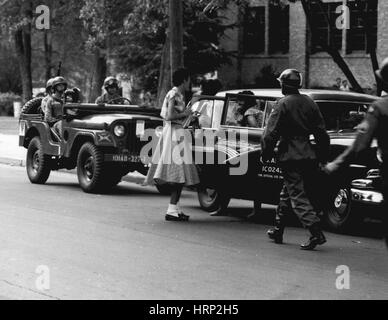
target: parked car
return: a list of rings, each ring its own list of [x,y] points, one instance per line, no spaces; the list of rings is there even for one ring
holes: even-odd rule
[[[24,108],[19,123],[19,145],[27,149],[26,167],[28,176],[31,182],[35,184],[45,184],[52,170],[77,168],[78,181],[83,191],[90,193],[101,192],[111,188],[119,183],[124,175],[135,170],[146,175],[149,166],[144,164],[140,156],[140,151],[147,142],[140,139],[146,129],[161,127],[163,123],[159,116],[160,110],[139,108],[138,106],[106,105],[71,103],[60,106],[58,111],[63,117],[63,128],[61,137],[44,121],[40,108],[41,99],[32,99]]]
[[[275,159],[267,163],[261,163],[261,151],[260,142],[267,122],[277,100],[283,96],[279,89],[261,90],[252,90],[254,97],[238,94],[241,90],[222,92],[215,97],[201,97],[191,104],[192,110],[202,111],[197,123],[203,135],[214,136],[214,149],[207,145],[194,147],[195,154],[203,154],[203,158],[210,159],[217,159],[212,163],[206,163],[199,165],[201,176],[201,186],[198,190],[198,197],[201,208],[209,212],[227,206],[231,198],[251,200],[269,204],[277,204],[282,183],[282,172]],[[345,150],[354,141],[357,125],[361,122],[369,107],[378,98],[374,96],[356,93],[336,91],[314,90],[301,90],[301,93],[310,96],[319,106],[326,123],[327,130],[331,139],[331,153],[329,158],[333,159]],[[336,184],[330,185],[331,191],[335,200],[324,209],[324,219],[327,225],[332,229],[340,231],[352,226],[361,219],[363,214],[370,212],[358,210],[360,199],[356,199],[360,193],[367,197],[364,193],[360,192],[361,184],[358,179],[365,178],[370,170],[378,169],[380,164],[377,157],[377,143],[373,147],[359,157],[351,167]],[[240,102],[248,99],[254,99],[253,108],[257,108],[258,120],[257,126],[253,127],[241,122]],[[242,174],[231,174],[231,168],[244,161],[248,164],[246,172]],[[321,187],[328,189],[327,185]]]

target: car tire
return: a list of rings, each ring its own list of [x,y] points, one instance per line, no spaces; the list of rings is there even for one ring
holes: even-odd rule
[[[89,142],[83,145],[80,150],[78,155],[77,164],[77,174],[79,183],[83,191],[87,193],[97,193],[103,190],[109,185],[109,181],[104,162],[103,154],[100,149],[93,144]]]
[[[43,97],[37,97],[30,100],[26,103],[24,105],[22,108],[21,113],[24,114],[42,114],[41,104],[42,104]]]
[[[27,152],[26,161],[26,168],[28,177],[32,184],[45,184],[50,176],[51,170],[50,162],[51,158],[47,155],[43,153],[41,141],[39,137],[34,137],[29,144]]]
[[[210,188],[203,187],[199,187],[197,191],[199,201],[201,209],[207,212],[214,212],[220,209],[226,209],[228,206],[231,199],[229,196],[221,195],[217,190]]]
[[[361,216],[353,209],[350,188],[340,188],[336,196],[333,201],[333,204],[327,208],[323,210],[324,216],[323,216],[325,224],[329,229],[335,232],[344,232],[349,230],[355,227],[361,220]]]
[[[161,195],[171,195],[171,193],[173,189],[174,188],[170,185],[172,184],[165,183],[167,184],[157,184],[155,185],[158,191]]]

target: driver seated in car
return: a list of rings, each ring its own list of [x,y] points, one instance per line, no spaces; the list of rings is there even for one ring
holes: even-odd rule
[[[49,95],[43,99],[41,107],[44,114],[44,119],[59,137],[61,137],[62,125],[62,111],[61,109],[64,103],[63,99],[64,97],[64,93],[67,88],[67,81],[62,77],[57,77],[52,79],[50,83],[52,88],[48,91]]]
[[[105,92],[102,96],[98,97],[95,102],[97,104],[110,104],[131,105],[130,101],[120,95],[119,91],[120,93],[119,83],[117,79],[111,76],[107,78],[106,78],[104,82],[103,89],[104,87]]]
[[[263,116],[263,112],[257,108],[257,102],[255,97],[246,97],[251,95],[254,96],[254,93],[251,91],[242,91],[242,92],[237,93],[241,95],[245,95],[245,97],[241,97],[241,102],[239,110],[238,110],[240,114],[237,119],[239,125],[243,127],[260,127],[262,122]]]

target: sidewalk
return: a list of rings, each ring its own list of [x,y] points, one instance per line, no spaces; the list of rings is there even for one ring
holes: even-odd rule
[[[19,146],[19,137],[16,135],[5,135],[0,132],[0,163],[20,166],[24,166],[25,164],[26,153],[26,149]]]

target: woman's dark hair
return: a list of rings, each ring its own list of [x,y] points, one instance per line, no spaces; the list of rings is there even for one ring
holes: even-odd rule
[[[246,97],[248,96],[254,96],[254,93],[251,91],[242,91],[237,93],[240,95],[244,95],[245,97],[240,97],[241,101],[245,102],[244,103],[244,109],[248,109],[251,107],[255,106],[257,103],[256,99],[253,97]]]
[[[172,81],[174,86],[180,86],[185,80],[189,79],[190,75],[188,70],[185,68],[178,68],[173,74]]]
[[[202,90],[201,94],[203,95],[207,95],[211,96],[215,95],[222,89],[222,85],[220,81],[217,79],[213,79],[215,80],[203,80],[201,84],[202,86]]]

